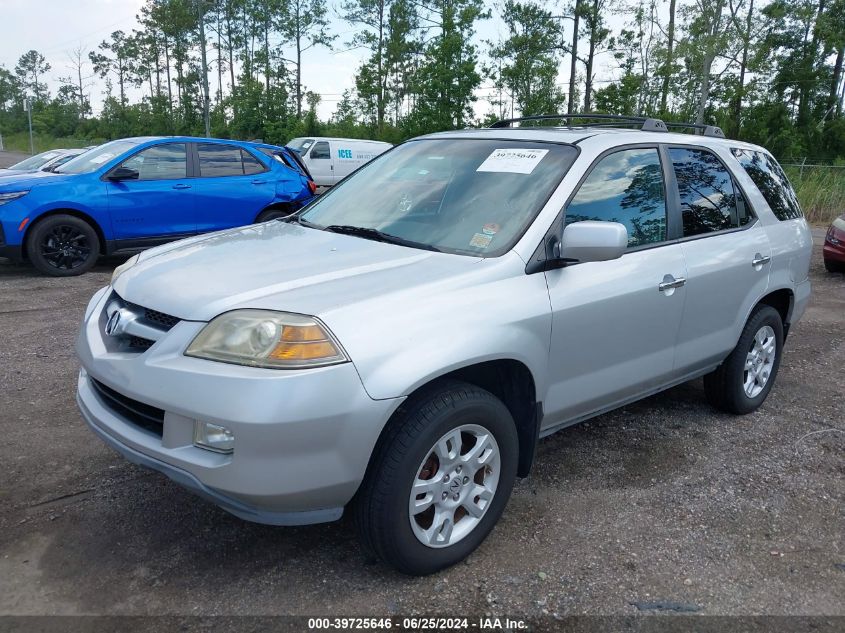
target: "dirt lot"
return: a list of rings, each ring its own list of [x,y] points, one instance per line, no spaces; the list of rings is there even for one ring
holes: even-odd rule
[[[276,528],[246,523],[189,494],[164,477],[129,464],[88,432],[73,403],[77,366],[72,345],[83,309],[92,292],[106,283],[117,260],[102,262],[94,272],[79,278],[49,279],[0,258],[0,601],[0,614],[172,614],[176,615],[345,614],[506,614],[530,616],[585,614],[626,615],[651,612],[657,604],[704,614],[741,615],[773,614],[845,616],[845,416],[843,410],[845,336],[845,276],[825,274],[816,251],[813,270],[814,296],[805,318],[791,333],[776,386],[762,410],[743,418],[715,413],[705,402],[700,382],[687,384],[543,440],[533,474],[518,484],[502,521],[484,545],[465,564],[423,579],[403,577],[362,556],[348,522],[301,528]]]

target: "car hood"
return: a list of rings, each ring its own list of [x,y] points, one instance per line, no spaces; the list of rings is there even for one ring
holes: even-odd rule
[[[20,172],[17,170],[7,175],[0,172],[0,192],[21,190],[44,184],[48,184],[60,182],[64,182],[76,175],[74,174],[59,174],[51,172],[39,171],[32,172],[26,171]]]
[[[206,321],[226,311],[238,308],[271,309],[318,316],[324,316],[349,304],[385,296],[445,280],[453,284],[478,267],[482,259],[422,250],[318,230],[283,222],[270,222],[188,239],[146,251],[135,266],[123,273],[114,284],[115,291],[127,301],[187,320]]]

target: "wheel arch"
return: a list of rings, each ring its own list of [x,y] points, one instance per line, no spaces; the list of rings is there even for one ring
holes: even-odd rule
[[[22,241],[22,254],[23,258],[28,260],[28,256],[27,251],[29,238],[34,227],[49,218],[58,215],[68,215],[73,216],[88,223],[96,232],[99,240],[99,254],[103,255],[107,254],[106,238],[103,230],[99,223],[90,215],[77,209],[69,208],[55,208],[40,214],[26,225]]]
[[[501,400],[509,410],[515,422],[519,445],[517,475],[523,478],[529,474],[532,466],[539,434],[539,428],[542,417],[542,403],[537,400],[536,382],[529,366],[518,360],[503,358],[472,363],[429,378],[426,382],[418,386],[406,397],[405,402],[414,399],[419,394],[436,388],[451,381],[459,381],[472,384],[488,391]],[[403,404],[393,414],[383,428],[376,443],[376,448],[386,435],[394,420],[404,412]],[[374,449],[367,470],[372,466],[372,456],[378,453]]]
[[[259,217],[264,213],[268,211],[280,210],[285,211],[289,214],[294,213],[298,208],[296,204],[290,201],[275,201],[263,208],[256,216],[254,222],[257,222]]]
[[[762,305],[767,305],[775,309],[780,315],[783,326],[785,339],[788,333],[794,304],[794,294],[792,290],[788,288],[781,288],[769,292],[758,301],[755,307]]]

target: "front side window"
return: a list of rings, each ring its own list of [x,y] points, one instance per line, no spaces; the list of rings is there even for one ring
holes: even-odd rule
[[[737,195],[731,175],[718,158],[711,151],[689,148],[670,148],[669,153],[673,164],[680,196],[684,237],[737,228],[748,221],[750,217],[744,202],[740,205],[743,209],[742,218],[738,209]]]
[[[566,224],[587,220],[617,222],[627,227],[629,248],[660,242],[667,239],[666,201],[661,162],[656,148],[636,148],[619,151],[602,158],[593,168],[567,207],[565,219]]]
[[[310,156],[311,159],[330,159],[330,147],[328,142],[324,141],[321,141],[316,143],[311,151]]]
[[[745,149],[733,148],[732,153],[755,184],[773,212],[780,221],[799,218],[803,215],[795,193],[780,165],[770,156],[763,152]]]
[[[577,150],[569,145],[512,140],[432,139],[407,142],[369,162],[311,205],[300,217],[307,226],[400,243],[410,246],[470,256],[495,257],[509,250],[535,218],[576,158]]]
[[[172,143],[153,146],[145,149],[126,160],[121,166],[138,172],[137,180],[165,180],[186,178],[187,172],[186,145],[181,143]]]

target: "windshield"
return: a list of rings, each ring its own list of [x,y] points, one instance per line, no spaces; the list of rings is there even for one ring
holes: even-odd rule
[[[88,151],[68,162],[56,170],[57,173],[70,174],[78,174],[94,172],[107,162],[133,148],[138,144],[136,141],[124,140],[117,140],[105,144]]]
[[[295,138],[285,145],[290,148],[301,154],[306,152],[314,143],[314,139],[304,138]]]
[[[55,151],[47,151],[33,156],[11,166],[9,169],[16,170],[37,170],[51,160],[61,155],[61,152]]]
[[[300,217],[320,229],[336,225],[376,230],[405,242],[450,253],[487,257],[502,255],[519,239],[558,185],[578,154],[573,146],[541,142],[467,139],[437,139],[408,142],[376,158],[312,204]]]

